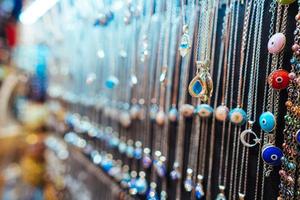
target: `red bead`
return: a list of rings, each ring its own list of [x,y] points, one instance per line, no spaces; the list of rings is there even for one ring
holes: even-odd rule
[[[280,69],[271,73],[268,78],[268,82],[273,89],[277,90],[281,90],[287,88],[289,84],[290,78],[289,79],[289,74],[286,70]]]

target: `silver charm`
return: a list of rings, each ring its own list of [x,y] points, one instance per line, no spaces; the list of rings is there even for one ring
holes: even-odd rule
[[[258,137],[255,132],[252,131],[252,127],[254,122],[252,121],[247,122],[249,123],[249,128],[243,131],[240,135],[240,139],[243,145],[247,147],[253,147],[260,143],[261,139],[259,138]],[[251,143],[247,142],[247,136],[248,134],[252,134],[254,136],[253,143]]]

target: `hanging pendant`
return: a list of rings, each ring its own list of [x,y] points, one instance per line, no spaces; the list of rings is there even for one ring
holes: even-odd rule
[[[184,187],[187,192],[191,192],[193,189],[193,185],[192,176],[193,170],[190,168],[187,169],[187,173],[186,177],[187,176],[184,182]]]
[[[135,103],[131,106],[130,111],[130,115],[132,120],[136,120],[138,119],[140,115],[140,111],[141,109],[139,105],[140,104]]]
[[[141,195],[146,193],[147,189],[148,189],[148,185],[146,180],[145,177],[146,176],[145,172],[141,171],[139,174],[139,178],[136,180],[135,184],[136,190],[137,188],[137,193]]]
[[[138,142],[135,142],[134,157],[134,158],[138,160],[142,158],[143,153],[142,144],[140,141],[136,141]]]
[[[200,117],[205,118],[207,118],[211,116],[213,112],[213,108],[210,105],[206,104],[201,104],[197,106],[195,110],[195,114],[196,112]]]
[[[150,108],[150,119],[152,120],[156,120],[156,116],[158,111],[158,107],[157,104],[153,103]]]
[[[221,185],[220,184],[219,189],[220,191],[215,200],[227,200],[225,194],[225,186]]]
[[[261,153],[262,158],[266,164],[273,166],[277,166],[281,164],[281,158],[283,157],[283,153],[281,149],[273,145],[269,144],[268,144],[264,146],[262,150],[262,155]]]
[[[295,135],[295,139],[298,144],[300,145],[300,130],[298,130]]]
[[[207,102],[210,97],[212,96],[213,88],[213,83],[212,78],[209,72],[209,65],[210,65],[209,61],[201,62],[202,61],[197,61],[196,64],[197,68],[197,72],[195,77],[192,80],[189,85],[188,89],[191,96],[196,98],[200,98],[201,101],[206,102]]]
[[[290,80],[289,76],[289,72],[285,70],[281,69],[277,70],[276,70],[271,73],[268,78],[268,82],[271,87],[276,90],[280,90],[285,89],[288,87]]]
[[[125,142],[124,141],[120,141],[119,144],[118,149],[121,154],[125,153],[126,151],[127,146]]]
[[[148,148],[144,148],[144,152],[143,150],[144,153],[142,161],[142,164],[145,169],[147,169],[151,166],[152,162],[152,160],[150,156],[150,154],[151,150]]]
[[[129,174],[131,175],[131,179],[129,183],[129,194],[132,195],[136,195],[137,193],[136,183],[137,179],[136,176],[137,178],[137,172],[135,171],[133,171]]]
[[[171,122],[176,122],[178,118],[178,111],[176,107],[175,106],[171,106],[173,107],[169,110],[168,117]]]
[[[180,179],[181,176],[179,168],[179,163],[177,162],[176,161],[173,165],[173,169],[170,173],[170,176],[172,180],[176,180]]]
[[[273,54],[277,54],[281,52],[284,48],[286,43],[286,38],[284,34],[282,33],[277,33],[275,34],[269,39],[268,44],[268,49],[269,53]]]
[[[193,106],[189,104],[183,104],[180,108],[180,113],[185,117],[192,117],[194,113],[194,106]]]
[[[119,121],[121,125],[125,128],[128,128],[131,124],[131,119],[130,114],[126,111],[122,111],[119,117]]]
[[[167,192],[163,191],[161,191],[160,196],[160,200],[167,200]]]
[[[221,105],[217,107],[215,111],[215,116],[218,121],[226,121],[226,120],[228,116],[229,111],[228,107],[225,106],[225,105]]]
[[[132,142],[132,140],[128,140],[127,143],[126,154],[128,158],[133,158],[134,154],[133,140]]]
[[[156,172],[159,177],[165,177],[166,173],[166,165],[165,167],[166,158],[163,156],[161,156],[161,152],[160,151],[156,151],[155,154],[156,159],[153,162],[154,168]]]
[[[166,116],[165,112],[162,110],[160,110],[157,114],[155,119],[157,124],[160,126],[163,126],[165,124]]]
[[[129,183],[131,178],[129,172],[129,167],[126,165],[124,165],[122,169],[122,179],[120,183],[122,187],[123,188],[127,188],[129,187]]]
[[[252,127],[254,123],[253,121],[249,121],[248,123],[249,125],[248,129],[244,130],[240,135],[240,139],[243,145],[247,147],[253,147],[260,143],[261,140],[258,137],[254,131],[252,131]],[[249,134],[253,136],[254,138],[252,143],[250,143],[247,141],[247,137]]]
[[[146,198],[148,200],[159,200],[159,198],[156,191],[156,187],[157,187],[156,183],[152,182],[151,181],[150,188],[149,192]]]
[[[275,117],[271,112],[267,111],[267,112],[262,113],[259,119],[259,123],[262,130],[268,133],[273,131],[274,130],[276,125],[276,121]]]
[[[197,176],[198,182],[195,188],[195,195],[196,199],[200,200],[201,199],[203,198],[205,194],[204,193],[202,182],[203,180],[203,176],[201,175],[199,175]]]
[[[241,108],[238,107],[234,109],[229,112],[229,118],[230,120],[233,124],[241,126],[245,124],[247,120],[247,115],[245,111]]]
[[[184,57],[190,52],[191,48],[191,41],[190,41],[188,25],[184,25],[183,28],[183,36],[182,34],[180,42],[179,51],[181,56]]]

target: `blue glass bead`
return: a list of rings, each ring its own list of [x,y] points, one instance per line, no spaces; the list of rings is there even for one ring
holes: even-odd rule
[[[195,195],[196,199],[200,199],[199,200],[203,198],[204,197],[204,193],[203,190],[201,186],[197,184],[197,186],[195,188]]]
[[[292,170],[296,169],[296,165],[292,162],[290,162],[288,163],[288,167],[291,171]]]
[[[108,159],[104,160],[103,160],[101,164],[102,168],[105,172],[108,172],[113,166],[113,164],[111,160],[106,160]]]
[[[291,64],[295,65],[297,62],[297,60],[294,56],[290,61]]]
[[[170,172],[170,176],[172,180],[178,180],[180,177],[180,172],[179,174],[178,170],[175,169]]]
[[[159,177],[164,177],[166,174],[166,166],[160,161],[154,160],[154,165],[157,173]]]
[[[276,166],[281,164],[281,158],[283,157],[283,153],[281,149],[277,147],[272,145],[267,145],[269,146],[265,146],[262,151],[262,158],[264,161],[266,163],[273,166]]]
[[[144,179],[146,178],[138,178],[135,183],[135,187],[136,187],[138,193],[141,194],[145,194],[148,188],[148,185],[146,180]]]
[[[247,115],[245,111],[241,108],[235,108],[229,112],[229,118],[231,122],[237,125],[241,125],[240,126],[246,123],[247,119]]]
[[[145,168],[149,168],[151,166],[152,162],[152,160],[150,156],[149,155],[145,155],[145,157],[144,155],[142,161],[144,169]]]
[[[200,94],[202,90],[202,86],[199,80],[195,81],[195,82],[192,88],[193,88],[194,93],[197,95],[199,95]]]
[[[116,137],[114,137],[110,139],[109,144],[112,148],[114,148],[118,147],[119,143],[119,139]]]
[[[146,198],[148,200],[159,200],[159,198],[156,192],[156,191],[151,189],[148,194]]]
[[[126,151],[127,146],[126,143],[122,142],[120,142],[118,148],[119,152],[121,153],[125,153]]]
[[[195,110],[195,112],[199,114],[200,117],[202,117],[206,118],[211,116],[213,112],[213,108],[210,105],[206,104],[201,104],[197,106]]]
[[[296,64],[295,68],[298,72],[300,69],[300,64],[298,64],[300,63]]]
[[[191,179],[189,178],[185,180],[184,183],[184,187],[187,192],[191,192],[193,188],[193,183]]]
[[[105,82],[105,86],[109,89],[113,89],[118,85],[119,81],[117,78],[112,76],[113,77],[109,77]]]
[[[270,132],[273,131],[276,125],[276,121],[274,115],[270,112],[269,111],[267,112],[262,113],[259,119],[259,123],[262,130],[266,132]]]
[[[295,138],[297,143],[300,144],[300,131],[299,129],[296,133]]]
[[[142,157],[142,152],[143,154],[142,149],[143,148],[135,148],[134,153],[134,158],[139,159],[143,158]]]
[[[134,148],[131,146],[127,146],[126,153],[126,155],[130,158],[132,158],[134,155]]]

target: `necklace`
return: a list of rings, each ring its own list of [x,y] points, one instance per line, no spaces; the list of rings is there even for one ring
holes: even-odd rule
[[[299,144],[299,134],[298,125],[297,121],[298,117],[296,106],[299,105],[299,100],[298,95],[299,89],[299,85],[296,80],[299,75],[299,69],[297,66],[298,61],[299,39],[299,31],[300,23],[299,25],[300,13],[300,3],[298,0],[298,13],[295,18],[296,22],[296,29],[294,33],[294,44],[292,47],[293,52],[293,56],[291,60],[291,71],[289,74],[290,80],[288,88],[288,98],[285,104],[287,108],[287,113],[285,117],[284,141],[283,145],[283,154],[281,168],[279,172],[280,176],[280,188],[279,195],[278,199],[282,200],[284,199],[291,200],[299,198],[299,184],[296,183],[296,179],[299,177],[296,172],[298,155],[297,157],[297,144]],[[297,191],[295,193],[295,186]]]
[[[181,4],[182,20],[183,24],[182,29],[183,34],[182,34],[179,47],[179,51],[181,56],[184,57],[188,54],[189,54],[192,44],[191,45],[191,40],[189,34],[189,27],[186,21],[186,14],[185,16],[186,10],[188,8],[186,8],[183,0],[181,0]]]

